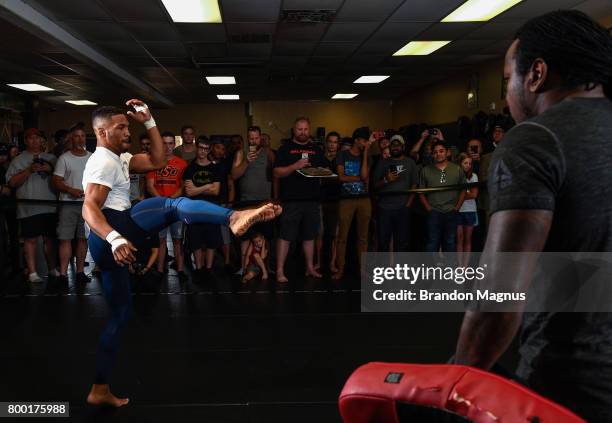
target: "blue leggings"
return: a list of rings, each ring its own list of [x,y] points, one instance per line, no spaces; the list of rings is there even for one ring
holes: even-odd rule
[[[130,210],[120,211],[106,209],[102,211],[110,225],[138,248],[143,248],[152,234],[177,221],[189,223],[211,223],[221,225],[228,225],[232,211],[208,202],[188,199],[183,197],[173,199],[162,197],[153,197],[140,202]],[[92,257],[102,271],[102,282],[103,292],[110,307],[110,318],[99,339],[96,358],[96,384],[108,384],[118,350],[120,336],[129,318],[131,307],[131,294],[128,266],[119,266],[115,261],[109,244],[91,231],[89,238],[89,246]]]

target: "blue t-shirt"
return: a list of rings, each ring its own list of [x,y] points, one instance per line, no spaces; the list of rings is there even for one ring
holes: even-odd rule
[[[362,155],[355,156],[349,150],[338,152],[336,159],[337,165],[344,167],[344,174],[347,176],[360,176],[361,172],[362,159]],[[346,197],[363,195],[367,194],[367,188],[364,181],[358,181],[356,182],[345,182],[341,183],[341,195]]]

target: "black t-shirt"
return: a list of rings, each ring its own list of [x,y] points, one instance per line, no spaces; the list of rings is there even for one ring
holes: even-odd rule
[[[219,202],[224,204],[228,202],[229,193],[228,182],[228,177],[231,171],[232,165],[232,160],[223,159],[223,160],[214,163],[216,173],[219,175],[220,181],[220,185]]]
[[[280,196],[281,200],[319,200],[320,196],[320,178],[309,178],[302,175],[296,171],[284,178],[280,178]],[[310,141],[305,144],[299,144],[292,140],[288,140],[278,150],[275,167],[286,167],[300,160],[307,155],[312,166],[319,167],[324,165],[324,156],[323,152],[319,146]]]
[[[220,168],[213,163],[209,163],[208,165],[204,166],[199,165],[196,161],[193,161],[185,170],[183,174],[183,180],[191,180],[196,187],[199,187],[216,182],[221,182]],[[221,203],[219,196],[201,194],[193,197],[193,199],[204,200],[216,203]]]
[[[508,132],[494,153],[488,173],[491,212],[515,209],[545,209],[553,212],[553,221],[544,250],[551,252],[611,252],[612,246],[612,102],[607,99],[574,98],[562,101],[538,116],[520,124]],[[522,358],[518,373],[537,390],[573,408],[578,412],[586,409],[592,418],[601,409],[612,419],[612,313],[530,313],[524,315],[520,350]],[[543,275],[532,282],[551,287],[551,292],[555,292],[555,279]],[[580,272],[576,272],[571,286],[581,287]]]

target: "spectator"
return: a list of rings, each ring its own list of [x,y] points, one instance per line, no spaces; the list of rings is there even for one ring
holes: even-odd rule
[[[437,253],[441,247],[444,252],[456,252],[457,214],[465,198],[465,190],[450,190],[418,195],[421,202],[428,213],[427,220],[428,237],[426,247],[426,252]],[[420,175],[420,188],[435,188],[465,183],[466,179],[463,170],[455,164],[448,161],[447,156],[447,148],[443,141],[438,141],[432,145],[433,157],[433,163],[423,168]]]
[[[86,135],[82,126],[76,126],[70,129],[68,137],[71,149],[60,156],[57,162],[52,178],[53,187],[60,193],[59,199],[63,202],[73,202],[75,205],[60,205],[57,235],[59,242],[60,274],[60,283],[68,284],[67,272],[69,263],[73,254],[72,249],[72,242],[76,238],[76,282],[82,285],[91,281],[84,272],[84,265],[88,247],[84,221],[82,215],[82,205],[84,194],[82,187],[83,174],[87,160],[92,154],[85,149]]]
[[[340,188],[337,178],[324,178],[321,183],[321,225],[316,243],[316,250],[317,264],[314,269],[321,269],[322,255],[323,246],[329,246],[329,268],[332,273],[338,272],[337,263],[337,255],[338,213],[338,204],[340,192]],[[322,166],[336,173],[336,157],[338,152],[340,137],[339,133],[332,131],[326,136],[324,162]]]
[[[55,145],[53,149],[53,154],[58,158],[63,154],[68,151],[72,149],[71,140],[69,136],[69,131],[65,129],[60,129],[55,132],[54,137]]]
[[[4,193],[1,197],[2,206],[2,212],[6,223],[7,237],[3,238],[8,241],[8,257],[12,272],[16,272],[20,270],[19,241],[18,221],[16,215],[17,202],[16,201],[15,190],[8,185],[8,181],[6,174],[11,161],[17,156],[18,152],[17,146],[11,145],[4,145],[5,152],[3,156],[0,156],[0,161],[4,161],[0,166],[0,174],[4,181],[1,185],[5,187]]]
[[[483,153],[483,149],[482,142],[478,139],[474,138],[474,139],[469,140],[466,146],[466,153],[471,157],[472,161],[472,171],[477,174],[479,173],[480,165],[481,158]]]
[[[182,144],[174,149],[173,154],[177,157],[182,159],[188,163],[192,161],[196,157],[197,151],[195,143],[195,131],[192,125],[184,125],[181,129]]]
[[[236,197],[236,191],[233,179],[231,175],[232,167],[232,162],[227,154],[224,142],[219,137],[211,142],[210,154],[210,158],[214,163],[217,169],[217,172],[220,178],[220,190],[218,199],[220,204],[225,207],[232,207]],[[231,235],[227,226],[220,226],[223,242],[222,248],[224,257],[225,270],[229,272],[233,271],[230,260],[230,255]]]
[[[370,160],[370,168],[375,169],[379,161],[383,158],[384,150],[390,148],[390,140],[386,133],[383,136],[377,139],[378,150],[378,154],[372,154]],[[373,181],[371,179],[370,184],[372,185]]]
[[[19,155],[19,149],[17,145],[13,145],[9,146],[9,153],[8,157],[9,157],[8,161],[9,163]]]
[[[271,195],[271,170],[274,164],[275,156],[272,151],[264,146],[260,128],[256,126],[248,127],[247,134],[247,140],[249,149],[246,158],[242,148],[236,152],[231,172],[232,179],[238,182],[239,189],[240,193],[239,202],[269,202]],[[254,226],[241,239],[241,264],[245,262],[248,247],[251,241],[251,237],[253,232],[261,233],[266,240],[271,240],[273,236],[273,228],[271,222],[264,222]],[[241,265],[240,274],[244,273],[245,267]]]
[[[142,292],[153,292],[157,291],[161,276],[158,272],[154,271],[153,267],[156,263],[158,258],[160,241],[158,235],[148,238],[146,247],[134,253],[135,261],[129,265],[129,271],[131,275],[131,281],[134,286],[133,291]]]
[[[505,129],[500,125],[496,125],[494,128],[492,135],[492,143],[493,149],[496,149],[501,141],[503,140],[505,133]]]
[[[11,161],[6,177],[11,188],[16,189],[17,200],[48,200],[55,201],[56,197],[50,187],[50,179],[56,159],[53,155],[41,152],[41,138],[39,130],[35,128],[29,128],[24,134],[26,150]],[[37,239],[42,236],[44,241],[44,247],[48,270],[51,277],[56,277],[60,274],[56,271],[56,253],[55,242],[57,222],[56,206],[49,204],[19,204],[17,210],[17,216],[24,244],[24,251],[28,272],[28,280],[32,283],[38,283],[43,282],[36,269],[36,249]]]
[[[339,227],[337,245],[338,271],[331,277],[336,280],[343,278],[345,268],[347,238],[354,216],[357,220],[358,257],[361,262],[361,254],[367,251],[369,226],[371,215],[371,203],[368,197],[369,159],[369,150],[376,138],[376,133],[371,134],[366,127],[355,129],[353,136],[353,144],[350,150],[342,151],[337,155],[336,160],[338,179],[340,183],[339,222]]]
[[[219,173],[219,168],[209,158],[210,145],[200,138],[197,145],[198,152],[195,160],[189,164],[183,175],[186,196],[195,199],[204,200],[218,204],[222,177]],[[215,250],[223,245],[223,241],[220,226],[208,223],[195,223],[188,226],[189,249],[194,252],[196,274],[193,281],[197,283],[211,275]],[[204,244],[207,252],[203,254]]]
[[[279,283],[289,282],[285,274],[284,266],[291,242],[301,238],[306,262],[306,276],[318,277],[322,276],[314,267],[313,259],[314,251],[314,241],[317,236],[320,218],[319,213],[320,183],[319,179],[303,177],[298,171],[306,167],[313,166],[317,167],[324,164],[322,150],[310,140],[310,120],[304,116],[295,120],[293,128],[293,138],[284,143],[278,150],[274,171],[274,175],[279,179],[280,196],[283,206],[283,212],[280,217],[280,232],[277,244],[277,263],[276,278]]]
[[[405,156],[405,141],[401,135],[395,135],[391,138],[390,151],[391,157],[382,159],[374,170],[374,186],[380,194],[378,201],[378,251],[390,251],[390,243],[393,238],[394,251],[409,251],[409,235],[411,215],[410,211],[415,195],[401,192],[416,188],[418,179],[417,167],[413,159]],[[396,194],[386,194],[392,192]]]
[[[145,198],[146,190],[146,178],[144,174],[136,173],[130,173],[130,200],[133,205],[141,201]],[[148,153],[150,148],[151,142],[146,133],[144,133],[139,136],[139,142],[142,153]],[[129,144],[126,149],[127,152],[129,149]]]
[[[478,217],[476,204],[476,200],[479,191],[477,186],[469,187],[465,192],[465,199],[459,211],[459,216],[457,228],[457,251],[459,266],[467,267],[469,265],[472,248],[472,234],[474,227],[478,226]],[[465,175],[467,183],[478,183],[478,175],[473,171],[472,162],[472,158],[465,153],[461,153],[458,158],[458,162]]]
[[[444,136],[441,130],[437,128],[427,128],[422,132],[420,137],[412,148],[410,154],[417,164],[429,165],[433,162],[432,153],[433,155],[432,147],[433,143],[440,141],[444,141]],[[447,150],[446,149],[448,155],[448,148]]]
[[[243,259],[242,266],[245,270],[245,274],[241,281],[245,283],[261,275],[261,279],[265,281],[268,279],[268,273],[265,261],[268,254],[268,245],[267,241],[263,235],[254,231],[247,246],[246,254]]]
[[[353,142],[352,138],[348,137],[343,137],[340,142],[340,151],[345,151],[350,150],[353,144]]]
[[[12,192],[11,188],[7,184],[6,177],[6,173],[8,161],[8,146],[5,144],[0,144],[0,269],[5,269],[7,264],[7,254],[9,250],[8,235],[8,229],[6,219],[6,213],[10,205],[10,199]]]
[[[169,132],[163,132],[162,137],[166,153],[167,164],[163,169],[156,171],[152,171],[147,174],[147,190],[151,196],[160,196],[172,198],[180,197],[183,191],[183,182],[182,177],[187,165],[185,161],[173,154],[175,146],[175,137],[173,133]],[[167,247],[166,237],[169,231],[173,241],[174,253],[178,275],[180,281],[187,281],[187,276],[184,271],[184,259],[182,246],[183,232],[183,222],[177,222],[164,229],[159,233],[160,241],[160,247],[157,266],[159,272],[163,274],[165,270]]]

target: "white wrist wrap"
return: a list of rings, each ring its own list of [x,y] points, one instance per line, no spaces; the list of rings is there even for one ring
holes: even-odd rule
[[[147,130],[149,130],[157,125],[153,117],[150,118],[150,119],[144,122],[144,125]]]
[[[122,245],[129,243],[126,239],[121,236],[117,231],[113,230],[106,237],[106,241],[111,245],[111,249],[113,253],[114,253],[116,249]]]
[[[149,120],[145,121],[144,124],[145,128],[148,130],[156,126],[156,122],[152,116]],[[134,105],[134,109],[138,112],[144,111],[148,109],[148,106],[145,104],[141,105]]]

